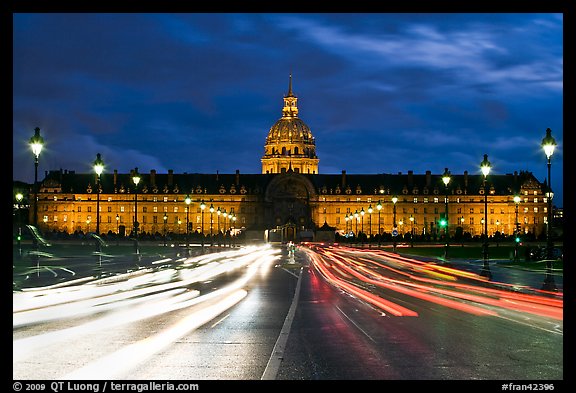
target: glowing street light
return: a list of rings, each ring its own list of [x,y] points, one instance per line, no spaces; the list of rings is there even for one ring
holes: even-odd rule
[[[484,153],[484,158],[480,165],[481,171],[484,177],[483,181],[484,197],[484,234],[483,255],[484,265],[482,270],[481,275],[491,278],[491,274],[488,261],[488,231],[487,208],[487,197],[488,193],[486,181],[491,169],[491,164],[488,160],[488,155]]]
[[[167,218],[167,214],[165,211],[163,218],[163,222],[164,240],[164,245],[166,248],[167,244],[167,232],[166,228],[167,222],[168,216]]]
[[[139,224],[137,216],[137,205],[138,185],[141,179],[140,175],[138,173],[138,168],[135,168],[135,169],[132,175],[132,180],[135,185],[135,195],[134,199],[135,203],[134,220],[133,226],[134,230],[135,248],[135,253],[139,255],[138,236],[138,230]]]
[[[397,233],[396,216],[396,204],[398,200],[399,199],[395,196],[392,197],[393,206],[393,234],[392,232],[393,240],[393,252],[396,252],[396,236],[394,233]]]
[[[547,158],[548,181],[547,200],[547,227],[546,225],[547,253],[546,261],[547,273],[544,285],[545,289],[555,290],[556,288],[551,274],[552,272],[553,247],[551,235],[552,223],[552,201],[553,197],[551,177],[551,158],[557,144],[555,140],[551,135],[551,129],[547,127],[546,135],[543,139],[541,145]]]
[[[202,199],[200,204],[201,212],[201,244],[203,248],[204,246],[204,211],[206,207],[206,206],[203,200]]]
[[[20,256],[21,254],[21,244],[22,236],[21,221],[20,206],[24,196],[20,191],[15,194],[15,198],[17,203],[16,212],[18,217],[17,218],[18,226],[17,239],[17,243],[19,251]]]
[[[365,214],[365,212],[363,208],[363,206],[360,212],[361,220],[361,232],[364,233],[363,230],[363,218]]]
[[[371,216],[373,212],[373,208],[372,208],[371,204],[370,204],[367,210],[367,211],[369,215],[369,233],[370,239],[372,242],[372,227]]]
[[[409,219],[411,223],[411,235],[410,237],[411,247],[413,247],[413,243],[414,229],[414,218],[411,214],[409,218]]]
[[[215,210],[213,206],[213,204],[211,204],[209,208],[210,214],[210,236],[212,239],[213,231],[213,214]]]
[[[93,168],[97,176],[96,186],[97,200],[97,207],[96,212],[97,216],[96,225],[96,234],[99,235],[100,233],[100,186],[101,188],[100,181],[100,177],[104,169],[104,163],[101,158],[101,154],[97,153],[96,159],[93,164]]]
[[[187,206],[186,207],[186,249],[188,249],[189,245],[189,207],[191,203],[191,199],[189,195],[187,195],[184,201]]]
[[[218,237],[220,233],[220,216],[222,213],[222,212],[219,206],[217,210],[217,227]]]
[[[445,186],[445,225],[444,229],[445,233],[445,251],[444,256],[445,260],[448,256],[449,240],[449,226],[448,205],[449,201],[448,200],[448,185],[451,179],[450,173],[446,167],[445,171],[442,177],[442,180]]]
[[[38,221],[38,212],[37,208],[38,196],[38,168],[39,156],[42,150],[44,144],[44,140],[40,135],[40,128],[36,127],[34,136],[30,137],[29,144],[35,157],[35,166],[34,189],[34,203],[33,224],[36,228]]]
[[[380,246],[380,240],[381,234],[380,227],[381,229],[380,218],[380,214],[382,207],[381,201],[379,200],[377,205],[376,206],[376,207],[378,211],[378,246]]]
[[[541,145],[544,151],[547,158],[548,180],[547,201],[548,205],[547,230],[546,236],[547,240],[547,260],[551,261],[552,257],[551,224],[552,226],[552,199],[553,195],[552,193],[551,170],[551,159],[557,144],[555,140],[551,135],[551,129],[547,127],[546,135],[543,139]],[[550,262],[547,262],[547,268],[552,266],[548,266]]]

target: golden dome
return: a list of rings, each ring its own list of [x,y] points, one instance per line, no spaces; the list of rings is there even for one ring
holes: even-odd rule
[[[292,91],[292,75],[290,75],[289,89],[287,94],[284,98],[284,106],[282,109],[282,117],[276,121],[269,131],[266,139],[264,156],[262,158],[262,173],[281,173],[291,167],[295,171],[303,173],[317,173],[318,165],[318,160],[315,149],[315,140],[309,128],[298,116],[297,98]]]
[[[266,140],[266,144],[280,143],[284,142],[293,143],[314,144],[315,142],[309,127],[298,117],[283,117],[276,122],[270,129]]]

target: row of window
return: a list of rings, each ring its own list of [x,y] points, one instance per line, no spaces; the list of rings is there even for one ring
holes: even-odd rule
[[[122,213],[129,210],[134,213],[134,206],[132,206],[128,209],[125,209],[125,206],[119,206],[119,212]],[[177,213],[180,211],[179,206],[174,206],[172,210],[173,213]],[[76,212],[82,212],[82,206],[76,205]],[[148,207],[143,205],[142,210],[143,213],[148,213]],[[113,211],[113,206],[107,206],[107,212],[112,213]],[[158,211],[158,206],[152,206],[152,212],[157,213]],[[86,206],[86,212],[92,212],[92,206]],[[246,213],[246,207],[240,207],[240,213]],[[164,205],[163,210],[164,213],[168,213],[168,207]],[[49,205],[44,205],[44,211],[49,211]],[[199,207],[196,208],[196,213],[201,213],[202,209]],[[58,211],[58,207],[56,204],[53,208],[53,211]],[[184,213],[188,210],[185,206],[182,210]],[[234,208],[231,208],[229,212],[234,213]],[[206,208],[205,213],[207,214],[211,214]],[[65,205],[63,211],[68,211]],[[102,207],[100,207],[100,212],[102,212]],[[213,214],[217,214],[216,210]]]
[[[163,203],[164,202],[184,203],[184,195],[181,200],[177,198],[165,196],[161,198]],[[225,198],[221,198],[217,200],[211,199],[203,201],[206,203],[222,202],[226,202]],[[54,201],[69,201],[68,197],[59,197],[55,195],[53,198]],[[114,198],[110,196],[105,199],[101,199],[102,202],[118,202],[118,200],[114,200]],[[139,194],[138,201],[148,202],[148,198]],[[246,200],[243,196],[241,199],[237,200],[230,198],[229,202],[245,202]],[[83,197],[77,194],[72,200],[78,201],[82,201]],[[159,202],[159,196],[153,196],[151,202]],[[94,197],[87,197],[86,200],[89,201],[94,201],[97,199]],[[201,200],[196,199],[191,203],[199,203]],[[126,201],[128,199],[123,197],[122,201]]]
[[[463,203],[482,202],[485,200],[483,198],[479,198],[477,202],[474,198],[469,198],[464,200],[458,196],[454,201],[448,198],[448,202],[453,203]],[[387,200],[383,201],[382,199],[374,200],[370,197],[366,198],[366,203],[392,203],[392,200]],[[532,201],[535,203],[547,203],[547,198],[543,197],[540,201],[536,196]],[[432,199],[433,203],[446,202],[446,198],[444,196],[441,201],[439,197],[433,197]],[[426,197],[422,197],[421,203],[430,203],[430,198]],[[419,203],[419,197],[413,197],[413,203]],[[523,200],[524,203],[529,203],[530,199],[526,196]],[[406,203],[409,202],[405,199],[402,201],[399,199],[397,203]],[[355,202],[362,202],[362,197],[357,197]],[[340,198],[335,198],[333,202],[340,202]],[[329,202],[325,197],[321,199],[324,202]],[[350,198],[346,198],[346,202],[351,202]]]
[[[397,221],[398,225],[416,225],[420,224],[419,220],[415,217],[412,216],[413,220],[408,220],[404,218],[401,218]],[[498,220],[494,220],[494,218],[489,219],[490,225],[497,225],[495,226],[504,225],[514,225],[516,221],[505,223]],[[433,221],[429,221],[425,216],[423,222],[426,227],[430,222],[436,222],[438,218],[437,216]],[[539,224],[540,220],[536,215],[532,219],[532,224]],[[468,225],[475,225],[475,221],[474,217],[469,217]],[[456,220],[456,224],[464,225],[463,217]],[[365,222],[363,225],[371,226],[370,225],[378,227],[378,223],[375,221],[371,224]],[[522,221],[525,224],[529,224],[529,217],[523,217]],[[344,218],[344,223],[347,223],[347,225],[356,225],[356,222],[352,221],[346,222]],[[336,224],[341,224],[342,222],[341,217],[336,217]],[[547,221],[547,216],[543,217],[543,221],[546,225]],[[485,223],[483,217],[480,221],[481,224]],[[380,221],[380,225],[384,225],[384,223]]]
[[[453,200],[447,200],[452,203],[469,203],[476,202],[475,198],[470,198],[463,200],[459,196]],[[172,202],[176,203],[181,202],[182,204],[185,200],[178,201],[178,198],[164,196],[162,198],[162,202]],[[384,201],[381,199],[376,200],[371,197],[366,197],[366,203],[380,203],[387,202],[391,203],[391,201]],[[539,198],[535,196],[532,200],[533,203],[547,203],[547,198],[545,197]],[[446,202],[445,197],[442,198],[442,202],[439,197],[432,197],[432,203]],[[430,198],[426,197],[422,197],[421,203],[430,203]],[[530,203],[530,198],[524,196],[523,203]],[[147,201],[147,196],[139,197],[139,201]],[[158,202],[159,200],[158,196],[153,196],[152,202]],[[413,197],[413,203],[419,203],[419,197]],[[245,202],[245,198],[242,198],[238,201],[230,200],[230,202]],[[109,197],[105,200],[108,202],[114,202],[113,197]],[[83,200],[82,196],[76,196],[76,201],[81,201]],[[355,202],[362,202],[362,197],[357,197]],[[405,199],[402,201],[398,200],[398,203],[404,203],[409,202]],[[333,202],[341,202],[339,198],[335,198]],[[58,196],[54,196],[53,200],[58,202]],[[351,198],[346,198],[345,202],[351,202]],[[328,202],[325,197],[321,198],[323,202]],[[60,198],[60,200],[68,200],[68,197]],[[482,202],[484,198],[479,198],[477,202]],[[92,197],[88,197],[87,200],[92,202]],[[525,195],[527,195],[529,191],[525,191]],[[536,195],[536,191],[534,191],[534,195]]]
[[[179,206],[172,206],[172,213],[185,212],[188,210],[185,206],[181,211]],[[119,206],[119,212],[123,214],[126,210],[125,206]],[[106,206],[107,212],[112,213],[113,211],[113,206]],[[540,210],[537,206],[532,208],[533,213],[539,213]],[[528,213],[530,209],[529,207],[523,207],[522,209],[523,213]],[[462,214],[463,209],[460,207],[456,209],[456,214]],[[419,208],[414,208],[410,213],[419,214]],[[82,206],[76,205],[76,212],[82,212]],[[148,207],[143,205],[142,210],[143,213],[148,213]],[[335,208],[335,214],[341,214],[341,208],[339,207]],[[406,207],[402,207],[400,213],[409,213]],[[152,212],[157,213],[158,211],[158,206],[152,206]],[[240,207],[240,213],[245,214],[247,209],[244,207]],[[167,206],[163,206],[161,210],[165,213],[169,212]],[[86,212],[92,212],[92,206],[86,206]],[[349,207],[345,209],[347,214],[351,213],[353,208]],[[469,208],[469,214],[475,214],[475,208]],[[322,211],[323,215],[328,213],[328,208],[324,207]],[[49,211],[50,205],[44,205],[44,211]],[[429,213],[428,208],[423,208],[423,213],[425,214]],[[500,214],[506,214],[505,209],[501,207]],[[199,207],[196,208],[196,213],[201,213],[202,209]],[[53,211],[58,211],[58,205],[53,206]],[[434,213],[437,214],[440,208],[436,207],[434,209]],[[490,210],[490,214],[494,214],[496,209],[492,208]],[[543,206],[543,213],[547,213],[547,207]],[[481,207],[478,213],[484,213],[484,209]],[[129,211],[134,212],[134,206],[131,206]],[[63,211],[67,211],[67,207],[65,205]],[[102,207],[100,207],[100,212],[102,212]],[[231,208],[232,213],[235,208]]]
[[[111,216],[109,215],[105,217],[106,223],[110,224],[116,221],[119,224],[124,224],[124,216]],[[85,222],[88,224],[94,222],[93,217],[90,215],[86,216],[86,220],[83,220],[82,215],[76,216],[76,221],[80,223]],[[223,224],[227,221],[223,218],[219,219],[205,220],[205,224],[208,225],[212,222],[212,224]],[[164,220],[162,216],[152,216],[152,224],[164,223]],[[180,225],[184,221],[182,217],[173,217],[173,225]],[[196,216],[188,221],[192,222],[196,221],[197,224],[202,224],[202,216]],[[142,224],[148,224],[147,216],[142,216],[141,218]],[[52,216],[52,222],[59,222],[59,216],[57,215]],[[68,222],[68,215],[62,215],[62,222]],[[43,219],[44,223],[49,221],[49,216],[44,214]],[[240,222],[244,225],[246,221],[246,217],[240,217]],[[130,224],[132,219],[130,218]]]
[[[528,213],[530,209],[529,207],[523,207],[523,213]],[[409,213],[407,208],[403,207],[400,213]],[[532,209],[534,213],[538,213],[540,209],[537,207],[533,207]],[[458,214],[462,214],[463,208],[459,207],[456,212]],[[341,210],[338,206],[335,210],[335,214],[340,214]],[[438,214],[440,208],[434,207],[434,214]],[[469,208],[469,214],[475,214],[474,208]],[[418,208],[414,208],[412,213],[417,214],[419,213]],[[425,214],[429,213],[428,208],[423,208],[423,213]],[[346,213],[352,213],[352,208],[346,208]],[[322,214],[328,214],[327,208],[323,208]],[[501,208],[500,210],[500,214],[506,214],[505,209]],[[490,214],[494,214],[496,209],[492,208],[490,210]],[[484,208],[480,208],[479,213],[484,214]],[[543,212],[547,214],[547,207],[543,207]],[[377,210],[372,214],[377,214]]]

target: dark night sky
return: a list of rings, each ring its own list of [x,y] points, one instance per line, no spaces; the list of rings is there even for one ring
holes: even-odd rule
[[[547,176],[546,159],[540,145],[548,127],[559,144],[552,159],[552,183],[555,194],[554,205],[563,206],[563,15],[547,13],[420,13],[399,14],[385,13],[227,13],[211,14],[191,13],[13,13],[13,179],[33,182],[34,168],[28,141],[38,126],[46,143],[38,164],[42,179],[45,170],[64,169],[89,172],[97,153],[101,153],[109,173],[115,169],[123,173],[137,166],[139,171],[219,173],[260,173],[264,142],[270,127],[279,119],[291,72],[301,117],[315,135],[320,173],[352,173],[443,172],[479,174],[483,155],[487,153],[496,174],[530,171],[542,182]]]

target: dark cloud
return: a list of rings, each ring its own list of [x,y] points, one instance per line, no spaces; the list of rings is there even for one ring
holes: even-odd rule
[[[31,13],[13,15],[13,175],[15,180],[32,181],[33,165],[27,142],[36,126],[41,128],[47,146],[40,159],[40,170],[61,169],[88,171],[97,152],[102,154],[109,170],[127,171],[136,166],[142,173],[150,170],[184,172],[259,173],[264,141],[269,129],[281,115],[282,99],[288,88],[288,75],[292,73],[301,116],[316,137],[321,173],[337,173],[344,169],[351,173],[442,172],[446,166],[454,173],[477,172],[484,153],[488,155],[497,173],[530,170],[542,181],[547,176],[545,160],[539,144],[549,126],[560,147],[553,159],[553,187],[562,190],[563,164],[563,16],[559,14],[505,13],[483,14],[347,14],[281,14],[152,14]]]

